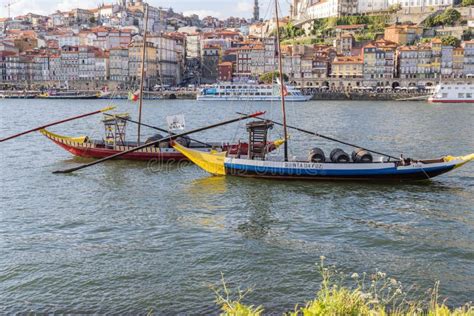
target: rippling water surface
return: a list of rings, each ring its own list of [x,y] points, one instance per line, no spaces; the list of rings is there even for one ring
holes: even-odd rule
[[[386,185],[381,184],[284,182],[211,177],[194,166],[158,166],[139,162],[113,161],[84,170],[72,175],[52,175],[52,171],[74,166],[87,160],[75,158],[37,133],[1,144],[0,241],[0,313],[45,312],[145,313],[151,309],[165,313],[203,313],[216,311],[211,285],[219,285],[221,271],[232,287],[255,288],[246,301],[263,305],[267,311],[286,311],[314,296],[320,282],[314,265],[323,254],[330,263],[348,273],[381,270],[409,285],[416,284],[421,289],[429,289],[437,279],[441,281],[441,295],[448,298],[448,305],[458,305],[474,299],[474,163],[425,184]],[[448,154],[458,155],[474,152],[474,107],[470,105],[431,105],[424,103],[331,102],[312,102],[303,104],[288,104],[289,123],[398,155],[402,152],[416,158],[428,158]],[[54,120],[95,110],[109,103],[100,101],[0,100],[1,119],[0,136],[8,135]],[[144,122],[164,127],[165,115],[185,113],[188,129],[234,117],[236,111],[266,110],[270,118],[279,119],[279,106],[275,104],[198,103],[193,101],[154,101],[145,103]],[[59,134],[102,137],[100,118],[96,116],[50,128]],[[291,155],[305,156],[311,147],[322,146],[327,152],[336,145],[304,135],[291,132]],[[196,135],[205,140],[217,139],[227,141],[246,140],[244,124],[234,125]],[[136,118],[136,104],[116,100],[120,112],[131,112]],[[279,137],[282,131],[275,128],[271,136]]]

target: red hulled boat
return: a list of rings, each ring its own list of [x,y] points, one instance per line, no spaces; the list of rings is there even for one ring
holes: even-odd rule
[[[107,139],[103,140],[93,140],[86,136],[74,137],[69,137],[60,135],[50,132],[45,129],[39,131],[49,139],[75,156],[86,158],[103,158],[138,147],[136,142],[128,142],[118,143],[108,142]],[[122,156],[121,159],[132,160],[139,160],[143,161],[156,160],[165,162],[170,161],[180,161],[189,160],[184,155],[170,146],[169,142],[164,142],[156,146],[150,146]],[[248,150],[248,143],[231,144],[225,143],[217,143],[203,144],[185,139],[180,142],[189,148],[205,152],[218,151],[226,151],[235,155],[246,153]],[[273,143],[268,143],[269,150],[274,150],[278,146]]]

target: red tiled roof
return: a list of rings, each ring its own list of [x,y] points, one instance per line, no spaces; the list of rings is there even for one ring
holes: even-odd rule
[[[18,55],[18,53],[9,51],[0,51],[0,56],[6,57],[16,55]]]

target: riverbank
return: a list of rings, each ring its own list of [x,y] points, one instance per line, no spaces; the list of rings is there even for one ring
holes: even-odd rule
[[[429,95],[424,92],[420,93],[416,92],[415,93],[407,92],[408,93],[400,92],[379,92],[381,93],[373,92],[317,92],[313,95],[312,100],[322,101],[320,100],[342,100],[373,101],[427,101]]]
[[[98,90],[61,90],[60,93],[49,95],[51,96],[46,96],[43,91],[35,90],[27,90],[23,91],[15,90],[0,90],[0,99],[33,99],[37,98],[42,99],[113,99],[128,99],[128,91],[121,91],[105,92]],[[151,91],[144,92],[144,100],[154,100],[167,99],[171,100],[178,99],[195,100],[197,93],[196,91],[183,90],[185,91],[165,91],[161,92]]]
[[[315,92],[311,100],[346,100],[369,101],[426,101],[429,96],[424,92],[341,92]],[[39,91],[20,91],[0,90],[0,99],[31,99],[36,98],[49,99],[71,99],[71,94],[74,94],[74,99],[89,99],[93,98],[102,99],[128,99],[128,91],[104,93],[100,91],[86,90],[67,90],[62,92],[67,96],[55,95],[50,97],[40,96],[43,92]],[[144,100],[161,100],[159,99],[172,100],[176,99],[183,100],[195,100],[197,96],[197,91],[188,90],[166,91],[160,92],[150,91],[144,93]]]

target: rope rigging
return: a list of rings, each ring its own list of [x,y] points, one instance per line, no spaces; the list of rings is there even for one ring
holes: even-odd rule
[[[287,128],[295,130],[304,133],[331,141],[346,145],[352,147],[357,148],[383,156],[398,161],[402,160],[401,159],[391,155],[377,151],[366,148],[355,144],[350,143],[340,140],[324,135],[314,132],[303,129],[293,126],[287,125]],[[270,121],[277,125],[282,126],[284,125],[282,123],[271,120]],[[237,114],[243,115],[247,115],[248,114],[237,112]],[[266,120],[265,119],[258,117],[256,117],[256,119],[262,120]]]

